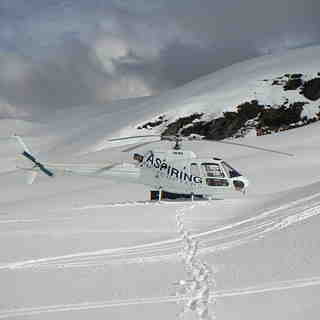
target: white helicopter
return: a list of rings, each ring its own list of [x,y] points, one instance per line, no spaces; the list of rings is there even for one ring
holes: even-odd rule
[[[29,175],[28,183],[32,184],[37,176],[40,172],[52,178],[58,175],[76,175],[93,176],[133,183],[142,184],[150,188],[150,199],[155,200],[185,198],[190,199],[200,198],[211,199],[237,197],[242,194],[245,194],[249,184],[249,180],[223,160],[215,157],[207,158],[198,158],[194,152],[181,149],[182,136],[170,136],[148,135],[118,138],[109,140],[110,142],[121,141],[140,138],[154,138],[151,141],[145,142],[123,150],[127,152],[148,144],[156,142],[154,139],[156,136],[161,140],[168,140],[176,142],[173,149],[164,151],[158,150],[151,150],[142,154],[136,153],[134,155],[135,165],[114,163],[101,167],[78,166],[63,164],[51,164],[38,161],[26,145],[20,136],[14,135],[13,137],[18,141],[23,150],[21,155],[30,160],[33,165],[32,167],[20,167],[20,169],[28,171]],[[271,152],[291,156],[292,154],[282,152],[228,141],[214,141],[220,143],[229,144]]]

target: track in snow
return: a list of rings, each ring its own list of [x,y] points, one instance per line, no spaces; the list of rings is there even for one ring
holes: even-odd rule
[[[256,216],[241,221],[216,228],[206,232],[196,234],[191,237],[198,239],[200,246],[200,254],[222,250],[226,250],[261,238],[270,233],[287,227],[320,214],[320,201],[319,203],[320,192],[311,196],[305,197],[274,209],[263,212]],[[162,241],[129,247],[124,247],[71,254],[67,255],[0,264],[0,271],[5,270],[48,268],[86,268],[103,266],[108,264],[129,263],[141,263],[162,261],[170,259],[179,259],[178,253],[181,247],[181,240],[177,238]],[[192,205],[201,205],[194,202]]]
[[[97,309],[103,309],[128,306],[167,303],[176,303],[184,300],[183,298],[175,296],[166,296],[162,297],[128,299],[122,300],[114,300],[94,302],[86,302],[75,304],[69,304],[46,306],[23,308],[16,309],[0,310],[0,319],[16,318],[50,313],[68,312],[75,311],[81,311]],[[314,277],[310,278],[306,278],[269,283],[261,285],[231,290],[225,290],[217,291],[209,297],[213,299],[219,299],[238,296],[251,295],[265,293],[269,293],[293,289],[312,287],[320,285],[320,277]]]
[[[124,202],[120,202],[101,204],[96,204],[78,207],[73,207],[68,210],[73,212],[82,211],[93,209],[118,208],[123,207],[151,206],[168,205],[174,206],[179,205],[184,202],[176,201],[163,201],[159,202],[155,201],[128,201]],[[33,218],[27,219],[22,217],[13,219],[0,219],[0,224],[20,224],[35,223],[48,222],[67,221],[79,218],[80,217],[89,216],[92,214],[83,214],[82,212],[80,216],[76,214],[62,217],[56,217],[56,215],[52,216],[48,216],[44,218]],[[54,213],[58,213],[62,211],[64,212],[69,209],[51,211],[47,214]]]

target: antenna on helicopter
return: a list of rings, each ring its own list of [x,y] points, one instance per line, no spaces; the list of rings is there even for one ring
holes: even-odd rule
[[[173,147],[173,150],[181,150],[181,144],[184,139],[181,135],[177,134],[173,136],[161,136],[161,140],[173,141],[175,143]]]
[[[175,150],[180,150],[181,148],[181,144],[182,140],[177,134],[175,137],[175,144],[173,148]]]

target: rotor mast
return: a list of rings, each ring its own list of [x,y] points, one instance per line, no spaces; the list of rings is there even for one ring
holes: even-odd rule
[[[181,136],[177,135],[175,135],[174,138],[175,145],[173,147],[174,150],[181,150],[181,144],[182,140]]]

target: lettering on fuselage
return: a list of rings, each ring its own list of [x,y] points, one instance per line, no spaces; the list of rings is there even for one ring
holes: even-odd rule
[[[154,154],[152,152],[147,158],[144,163],[143,165],[147,167],[154,167],[155,169],[159,169],[159,171],[165,173],[169,177],[173,177],[180,181],[191,182],[198,184],[202,184],[202,178],[198,176],[195,176],[186,172],[182,170],[180,170],[169,165],[164,161],[159,158],[155,158]]]

